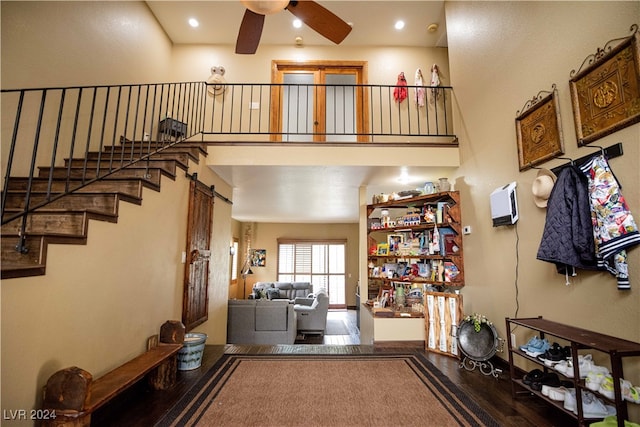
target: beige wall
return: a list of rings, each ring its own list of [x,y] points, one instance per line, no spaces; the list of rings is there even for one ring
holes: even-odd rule
[[[346,239],[347,243],[346,252],[346,287],[345,294],[347,306],[355,306],[355,295],[358,282],[358,266],[359,262],[358,247],[358,224],[307,224],[285,223],[244,223],[243,227],[251,226],[252,231],[251,238],[251,249],[266,249],[267,257],[265,267],[251,267],[254,274],[247,276],[246,287],[246,296],[250,293],[254,283],[261,281],[277,281],[277,256],[278,250],[277,239],[281,238],[298,239]],[[239,298],[242,298],[242,279],[240,285]],[[242,240],[243,248],[245,240],[243,233]],[[244,259],[240,259],[241,265]]]
[[[189,181],[180,170],[175,180],[162,178],[161,193],[144,189],[142,206],[120,203],[118,224],[90,221],[87,245],[49,245],[48,250],[47,275],[38,277],[3,280],[1,288],[1,388],[2,410],[32,409],[39,406],[41,389],[49,376],[59,369],[75,365],[87,370],[97,377],[145,350],[146,338],[158,332],[160,325],[168,319],[180,319],[182,311],[182,287],[184,267],[180,254],[185,250]],[[2,2],[2,88],[10,88],[168,81],[172,45],[143,2]],[[226,305],[229,287],[229,243],[231,239],[231,205],[216,198],[214,208],[211,273],[209,291],[209,321],[195,329],[209,335],[208,343],[219,344],[226,342]],[[215,187],[225,197],[231,198],[231,189],[207,167],[203,158],[199,164],[190,163],[189,172],[198,172],[200,180]],[[3,419],[2,425],[21,425]]]
[[[461,192],[463,207],[463,222],[472,226],[473,234],[464,237],[466,286],[463,291],[465,312],[481,312],[494,322],[503,338],[505,329],[504,317],[538,316],[635,341],[640,340],[640,247],[629,252],[629,269],[632,291],[618,291],[614,278],[607,273],[580,271],[567,287],[564,276],[555,274],[555,266],[535,259],[545,220],[545,210],[534,206],[530,188],[536,175],[535,169],[519,173],[515,131],[516,111],[541,90],[549,90],[554,82],[558,88],[566,157],[577,158],[596,151],[593,147],[577,148],[568,83],[570,71],[579,68],[586,56],[593,54],[609,40],[627,35],[630,27],[640,17],[640,2],[449,2],[446,8],[451,76],[458,110],[456,129],[461,145],[461,163],[454,184]],[[610,164],[624,188],[623,192],[638,222],[640,218],[640,168],[640,123],[594,142],[605,147],[622,141],[625,156],[611,160]],[[489,196],[493,189],[516,180],[520,215],[517,226],[492,228],[490,218]],[[637,382],[640,378],[640,365],[636,359],[625,364],[625,374]],[[543,166],[550,168],[562,164],[562,160],[553,160]]]
[[[213,65],[225,65],[229,82],[269,81],[271,59],[297,59],[303,53],[309,58],[364,60],[369,61],[369,83],[394,83],[399,70],[411,76],[416,67],[428,68],[434,61],[442,67],[445,83],[452,83],[458,111],[456,129],[462,145],[462,165],[453,178],[462,195],[464,223],[473,226],[473,233],[465,238],[465,311],[486,313],[504,337],[504,317],[516,315],[516,241],[519,235],[517,272],[518,316],[538,315],[640,342],[640,268],[640,248],[630,251],[630,271],[633,289],[629,292],[617,291],[614,279],[604,273],[581,273],[568,288],[550,265],[534,259],[544,223],[544,211],[534,206],[529,193],[536,171],[518,172],[514,118],[527,99],[557,83],[567,156],[578,157],[594,150],[576,147],[568,88],[569,71],[578,67],[584,58],[609,40],[626,34],[631,23],[640,15],[638,2],[494,2],[448,2],[449,68],[446,49],[330,49],[279,47],[261,47],[255,56],[235,56],[229,46],[172,46],[143,2],[84,2],[62,3],[2,2],[2,88],[64,85],[206,80]],[[29,409],[38,404],[40,389],[50,374],[61,367],[77,365],[99,375],[143,350],[146,338],[167,318],[180,318],[183,267],[179,256],[185,245],[187,179],[179,175],[175,182],[163,178],[162,194],[146,190],[142,206],[122,205],[118,224],[91,222],[88,246],[50,246],[47,276],[2,281],[2,409]],[[210,320],[196,329],[209,334],[209,343],[224,343],[229,264],[228,245],[240,226],[230,218],[231,206],[217,199],[214,214],[213,259],[210,292]],[[348,237],[349,305],[358,276],[357,225],[258,224],[254,248],[267,248],[267,265],[248,281],[274,279],[276,237]],[[625,156],[611,161],[633,211],[640,217],[639,124],[597,141],[606,146],[622,140]],[[521,219],[516,227],[491,228],[488,199],[493,188],[517,180]],[[231,189],[201,163],[189,169],[230,199]],[[640,376],[637,366],[624,369],[636,381]]]
[[[3,1],[1,5],[2,23],[2,89],[15,88],[165,82],[169,76],[169,63],[171,55],[171,43],[144,2],[78,1],[57,2],[40,1]]]
[[[395,84],[399,71],[404,71],[409,84],[413,84],[415,70],[420,67],[426,76],[432,64],[436,63],[441,67],[443,85],[450,83],[446,48],[421,48],[388,47],[380,48],[343,46],[338,49],[330,49],[312,46],[301,48],[290,46],[261,46],[255,55],[235,55],[229,46],[203,45],[176,45],[173,50],[172,73],[173,78],[201,81],[209,78],[211,66],[223,65],[226,71],[224,77],[230,83],[271,82],[271,63],[272,59],[287,60],[303,60],[307,59],[367,61],[368,67],[368,84]]]

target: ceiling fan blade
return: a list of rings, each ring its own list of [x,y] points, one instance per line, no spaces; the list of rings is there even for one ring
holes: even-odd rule
[[[238,54],[253,54],[256,52],[261,36],[264,24],[265,16],[260,14],[255,13],[248,9],[246,9],[239,31],[235,51]]]
[[[341,43],[351,31],[351,26],[334,14],[314,1],[291,1],[286,9],[308,26],[326,38],[337,44]]]

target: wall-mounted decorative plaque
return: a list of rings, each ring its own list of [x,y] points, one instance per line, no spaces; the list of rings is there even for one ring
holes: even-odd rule
[[[520,172],[564,153],[564,148],[559,110],[557,91],[554,83],[551,92],[542,91],[525,103],[523,109],[517,112],[516,127]]]
[[[634,24],[631,28],[632,35],[607,42],[604,47],[586,58],[579,69],[570,71],[570,87],[577,138],[579,146],[585,145],[607,135],[640,121],[640,55],[638,26]]]

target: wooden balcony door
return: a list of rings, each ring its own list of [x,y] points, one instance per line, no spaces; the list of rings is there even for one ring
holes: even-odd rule
[[[272,95],[271,118],[272,139],[276,141],[291,142],[349,142],[366,141],[368,119],[367,94],[365,90],[354,85],[366,84],[366,63],[359,61],[340,61],[336,62],[316,61],[303,62],[273,61],[272,82],[284,86],[274,86]]]

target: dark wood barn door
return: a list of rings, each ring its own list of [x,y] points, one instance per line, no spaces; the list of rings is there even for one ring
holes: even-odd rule
[[[206,321],[208,317],[208,288],[211,235],[214,197],[212,189],[196,180],[192,180],[190,184],[190,194],[187,233],[187,263],[185,267],[185,272],[183,298],[183,310],[182,319],[187,331]]]

